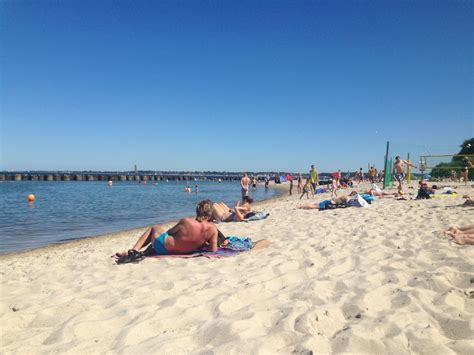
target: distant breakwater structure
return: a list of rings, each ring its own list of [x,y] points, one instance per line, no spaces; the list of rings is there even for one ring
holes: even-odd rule
[[[137,171],[115,172],[85,171],[0,171],[0,181],[139,181],[220,181],[235,181],[241,179],[243,173],[237,172],[194,172],[152,171]],[[255,175],[262,182],[267,174],[272,180],[275,175],[279,176],[285,173],[275,172],[260,173],[249,173],[249,175]]]

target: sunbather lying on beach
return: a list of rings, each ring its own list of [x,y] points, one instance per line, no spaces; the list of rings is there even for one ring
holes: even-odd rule
[[[371,195],[375,197],[379,197],[381,198],[389,196],[396,197],[400,196],[399,195],[397,192],[389,193],[391,192],[386,192],[379,190],[371,189],[366,192],[366,193]]]
[[[352,191],[351,194],[347,195],[339,196],[331,199],[331,204],[336,205],[346,205],[349,199],[357,193],[356,191]],[[305,205],[297,207],[299,209],[319,209],[320,207],[318,202],[317,204],[313,204]]]
[[[209,200],[203,200],[198,203],[196,210],[196,218],[182,218],[175,226],[168,230],[159,225],[155,225],[147,229],[138,240],[132,249],[127,252],[119,252],[115,254],[117,263],[122,263],[141,260],[144,256],[154,254],[162,255],[175,254],[184,254],[199,250],[205,249],[213,252],[217,251],[217,246],[218,232],[216,227],[210,220],[212,213],[212,202]],[[142,248],[146,249],[141,253]]]
[[[461,245],[474,245],[474,225],[469,225],[467,226],[458,228],[456,227],[452,227],[445,231],[445,232],[448,236],[452,237],[454,242]]]
[[[474,207],[474,197],[472,197],[468,195],[464,195],[463,198],[467,199],[466,200],[462,205],[464,207]]]
[[[390,193],[391,192],[386,192],[380,189],[377,184],[372,184],[372,185],[371,189],[367,190],[365,194],[369,194],[375,197],[379,197],[382,198],[385,196],[390,196],[397,197],[400,195],[396,192]]]
[[[243,221],[246,215],[252,211],[250,205],[254,201],[246,195],[243,199],[244,203],[241,205],[239,201],[236,204],[234,208],[231,208],[223,202],[218,202],[213,204],[211,220],[219,222],[236,222]]]

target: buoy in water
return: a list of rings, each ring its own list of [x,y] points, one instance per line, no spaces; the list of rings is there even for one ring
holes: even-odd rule
[[[29,194],[27,198],[27,200],[29,203],[33,203],[35,200],[35,195],[33,194]]]

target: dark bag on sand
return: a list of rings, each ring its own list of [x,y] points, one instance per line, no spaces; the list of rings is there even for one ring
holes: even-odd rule
[[[219,248],[222,244],[226,239],[225,235],[221,232],[222,231],[217,230],[218,232],[218,241],[217,243]]]
[[[423,188],[420,188],[417,195],[416,199],[430,199],[431,197],[427,190]]]
[[[244,219],[247,219],[256,215],[256,212],[252,211],[250,212],[248,212],[244,217]]]

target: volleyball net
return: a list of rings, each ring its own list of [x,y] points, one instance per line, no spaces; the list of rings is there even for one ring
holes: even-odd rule
[[[413,179],[451,180],[456,181],[462,176],[461,172],[466,166],[470,167],[474,167],[474,161],[473,138],[464,141],[462,145],[442,145],[422,146],[414,144],[401,144],[398,142],[387,142],[386,153],[384,157],[384,188],[394,187],[393,166],[396,156],[400,156],[400,158],[407,161],[416,166],[416,168],[406,164],[406,179],[408,183]],[[474,168],[469,168],[468,180],[474,180]],[[408,152],[404,154],[397,154],[403,152]]]

